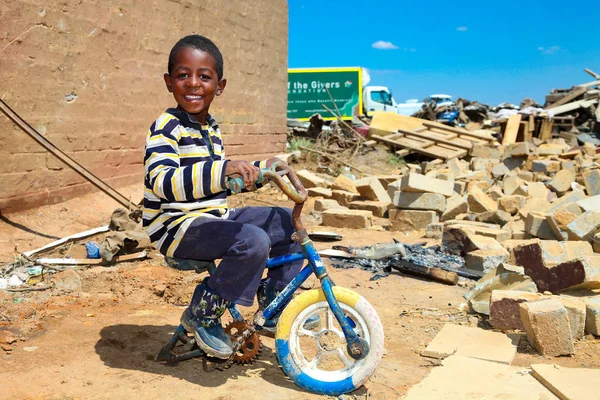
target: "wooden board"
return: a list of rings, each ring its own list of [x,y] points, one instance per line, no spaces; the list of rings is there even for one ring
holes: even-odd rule
[[[467,155],[468,151],[466,150],[454,147],[450,147],[442,144],[437,144],[431,140],[426,140],[415,137],[407,137],[399,133],[390,135],[384,137],[375,135],[371,138],[381,143],[396,147],[402,148],[434,158],[439,158],[445,160],[457,157],[461,158]]]
[[[505,130],[503,134],[503,138],[502,145],[506,145],[515,143],[518,135],[520,124],[522,116],[521,114],[510,115]]]
[[[546,140],[550,139],[552,136],[553,120],[545,119],[544,119],[542,123],[542,125],[540,131],[539,139],[543,141]]]
[[[575,90],[566,96],[565,96],[548,107],[547,106],[546,110],[555,108],[556,107],[566,104],[574,100],[578,97],[583,95],[587,90],[586,88],[581,88]]]

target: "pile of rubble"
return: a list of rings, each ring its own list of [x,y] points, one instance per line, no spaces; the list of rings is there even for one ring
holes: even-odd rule
[[[318,176],[306,170],[297,173],[315,201],[315,210],[321,213],[323,226],[345,228],[368,228],[374,225],[375,217],[388,218],[390,230],[402,232],[417,231],[431,239],[441,239],[442,247],[447,253],[464,257],[466,269],[484,275],[468,297],[474,310],[489,315],[492,326],[498,329],[524,329],[541,354],[573,354],[573,341],[581,338],[585,332],[600,336],[600,294],[591,290],[600,288],[600,159],[593,145],[571,147],[562,137],[543,141],[534,138],[529,142],[520,142],[505,146],[497,144],[474,145],[466,159],[437,160],[405,165],[399,175],[366,177],[358,180],[342,175],[334,179],[325,175]]]
[[[585,72],[592,76],[594,80],[584,83],[575,85],[570,88],[554,89],[547,95],[543,106],[530,99],[525,99],[518,105],[503,103],[494,107],[460,98],[450,106],[446,105],[437,107],[434,103],[425,103],[423,109],[412,116],[418,118],[435,121],[446,111],[454,111],[458,114],[455,123],[470,129],[492,129],[499,133],[503,144],[512,143],[517,140],[529,140],[534,137],[544,140],[550,138],[553,132],[568,140],[578,140],[592,143],[596,145],[600,144],[600,139],[589,133],[600,133],[600,109],[598,105],[600,98],[600,75],[586,68]]]

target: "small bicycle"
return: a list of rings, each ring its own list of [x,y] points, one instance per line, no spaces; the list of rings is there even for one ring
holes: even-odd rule
[[[234,342],[233,355],[227,360],[209,359],[195,344],[194,339],[180,324],[171,339],[156,357],[156,361],[176,365],[181,361],[202,356],[205,370],[229,368],[234,362],[245,364],[253,361],[260,353],[261,345],[258,333],[266,320],[271,318],[291,299],[279,318],[275,334],[276,353],[281,367],[290,379],[305,390],[326,395],[338,395],[356,390],[374,373],[381,360],[384,346],[383,328],[378,314],[369,302],[357,293],[346,288],[335,286],[300,219],[307,192],[293,171],[283,163],[274,163],[270,169],[261,169],[261,177],[258,183],[270,181],[277,185],[295,204],[292,215],[295,232],[291,237],[301,244],[302,252],[272,258],[267,261],[266,268],[274,268],[304,259],[309,262],[278,296],[263,310],[257,311],[251,324],[246,322],[233,303],[228,308],[234,321],[224,328]],[[214,261],[200,262],[192,260],[168,259],[169,265],[179,269],[211,272],[215,267]],[[320,281],[321,288],[308,290],[294,298],[294,292],[314,273]],[[231,192],[238,193],[243,190],[243,182],[240,177],[229,180]],[[307,330],[305,322],[314,315],[319,315],[319,326]]]

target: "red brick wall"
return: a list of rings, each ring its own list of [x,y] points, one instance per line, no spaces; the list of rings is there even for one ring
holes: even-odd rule
[[[284,150],[286,129],[287,39],[288,13],[286,0],[247,0],[225,1],[164,0],[142,1],[124,0],[120,2],[57,0],[41,2],[29,0],[4,0],[0,5],[0,97],[49,140],[99,177],[116,186],[143,181],[143,146],[148,127],[165,108],[176,104],[164,86],[162,76],[166,69],[170,49],[179,38],[191,33],[200,33],[210,38],[220,47],[225,60],[226,91],[213,104],[211,111],[221,125],[228,155],[234,158],[261,159]],[[56,159],[0,113],[0,211],[6,212],[57,202],[96,189]]]

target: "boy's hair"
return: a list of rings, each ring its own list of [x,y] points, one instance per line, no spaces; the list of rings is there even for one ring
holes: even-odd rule
[[[215,60],[216,64],[216,70],[219,80],[221,80],[223,76],[223,58],[221,53],[217,46],[209,39],[200,35],[195,34],[184,37],[177,42],[170,51],[168,65],[168,73],[171,74],[178,52],[184,48],[188,47],[209,53]]]

